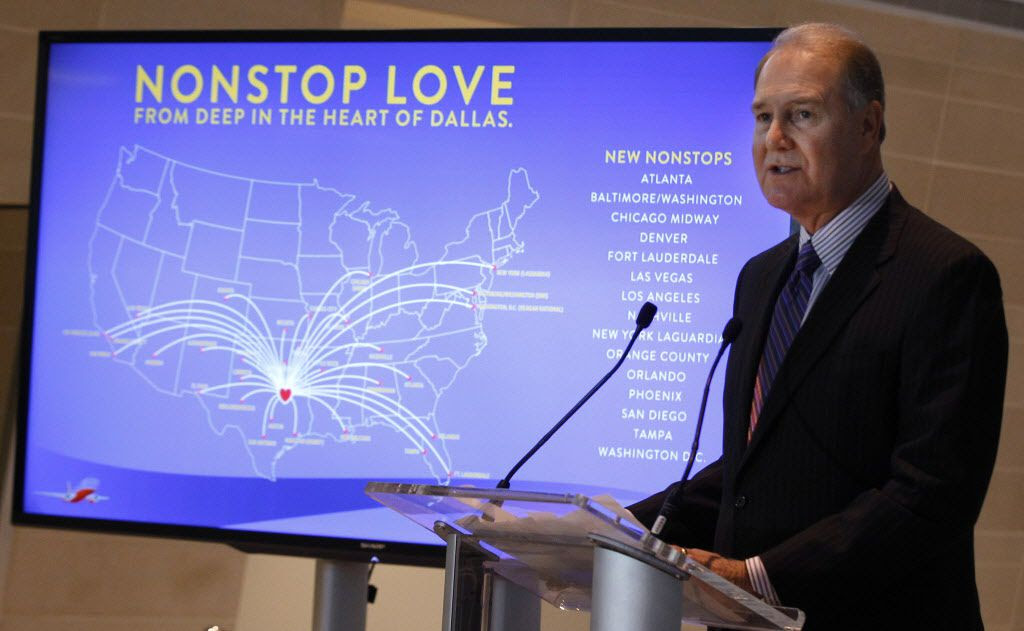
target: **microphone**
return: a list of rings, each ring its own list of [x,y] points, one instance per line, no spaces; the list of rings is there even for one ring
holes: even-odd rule
[[[689,478],[690,473],[697,454],[704,416],[710,388],[713,377],[718,364],[726,349],[738,336],[742,329],[742,322],[738,317],[733,317],[726,323],[722,334],[723,340],[708,375],[704,389],[693,442],[691,446],[689,459],[679,483],[666,497],[651,530],[652,534],[659,535],[663,529],[667,519],[666,515],[674,506],[675,499],[678,497]]]
[[[652,302],[645,302],[638,314],[636,320],[636,328],[622,355],[610,371],[601,378],[599,382],[558,421],[508,473],[497,485],[498,489],[509,489],[511,479],[520,468],[564,425],[619,368],[626,358],[639,335],[641,331],[647,328],[652,322],[658,309]]]

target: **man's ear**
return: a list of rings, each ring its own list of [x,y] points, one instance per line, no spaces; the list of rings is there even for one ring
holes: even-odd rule
[[[866,149],[879,145],[884,138],[885,131],[884,126],[884,109],[881,103],[877,100],[873,100],[864,107],[860,121],[862,137],[864,141]]]

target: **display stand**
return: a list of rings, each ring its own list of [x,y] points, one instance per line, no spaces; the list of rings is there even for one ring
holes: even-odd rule
[[[316,563],[312,631],[364,631],[366,626],[367,606],[368,573],[366,563],[358,562],[318,559]]]
[[[369,496],[438,534],[447,544],[443,631],[536,631],[539,627],[538,601],[531,594],[565,610],[591,610],[591,630],[606,631],[628,628],[640,631],[678,631],[681,622],[748,631],[799,631],[804,623],[803,611],[769,605],[656,539],[611,498],[590,498],[580,495],[543,493],[410,484],[370,483],[365,489]]]

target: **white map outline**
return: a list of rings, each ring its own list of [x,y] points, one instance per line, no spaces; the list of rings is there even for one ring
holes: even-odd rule
[[[520,220],[539,199],[524,168],[510,169],[505,200],[500,206],[470,215],[462,239],[446,243],[439,259],[420,263],[419,251],[400,215],[391,209],[372,210],[368,200],[354,206],[355,195],[312,182],[298,183],[245,178],[187,164],[137,145],[131,150],[121,147],[117,171],[99,211],[89,244],[90,300],[94,321],[115,361],[127,364],[161,395],[193,396],[205,412],[208,426],[218,437],[233,429],[242,438],[256,474],[274,481],[277,463],[287,453],[302,446],[363,442],[357,433],[382,424],[405,437],[436,481],[446,484],[455,470],[437,418],[438,401],[469,363],[487,347],[481,306],[495,279],[494,271],[526,248],[514,234]],[[176,172],[248,185],[241,229],[220,217],[183,219]],[[329,223],[329,241],[338,252],[303,254],[304,224],[303,189],[336,196],[337,205]],[[232,277],[189,270],[187,266],[198,229],[218,239],[241,233]],[[298,232],[294,260],[245,255],[249,225],[294,228]],[[243,280],[241,270],[247,260],[294,270],[300,300],[257,293],[255,280]],[[295,188],[297,222],[254,217],[253,194],[259,185]],[[178,229],[189,229],[182,253],[153,245],[154,225],[169,188],[173,197],[169,205]],[[351,265],[343,246],[335,241],[339,220],[365,225],[368,243],[366,266]],[[325,291],[317,292],[303,282],[302,259],[339,259],[345,272]],[[229,357],[226,381],[194,387],[184,372],[196,362],[196,346],[201,357],[220,354]],[[141,248],[144,255],[159,255],[146,299],[132,302],[132,257],[125,252]],[[227,405],[248,406],[250,399],[263,401],[258,439],[246,424],[217,421],[213,417]],[[141,196],[143,209],[152,197],[141,240],[118,222],[138,220],[112,201],[123,193]],[[125,172],[139,161],[164,161],[156,187],[128,184]],[[411,252],[412,263],[386,272],[385,244],[392,231]],[[158,302],[158,291],[164,272],[192,282],[187,297]],[[295,304],[294,326],[275,331],[262,310]],[[438,342],[471,335],[473,351],[457,359],[435,350]],[[433,399],[429,409],[404,401],[401,385],[415,385],[414,376]],[[100,290],[115,292],[122,312],[115,324],[100,308]],[[164,384],[152,374],[167,361],[175,366],[172,385]],[[405,326],[412,319],[418,328],[415,333],[377,339],[372,336]],[[108,267],[103,266],[97,243],[118,241]],[[483,234],[490,240],[490,252],[461,253]],[[473,317],[453,328],[455,310],[463,310]],[[326,409],[334,425],[328,429],[317,421]],[[205,297],[213,286],[223,293],[219,302]],[[516,193],[526,192],[520,208],[510,208]],[[386,355],[384,347],[403,349],[402,357]],[[429,369],[432,362],[450,372],[440,376]],[[291,413],[291,424],[280,422],[277,412]],[[237,392],[243,392],[234,405],[224,403]],[[267,462],[266,448],[275,450]]]

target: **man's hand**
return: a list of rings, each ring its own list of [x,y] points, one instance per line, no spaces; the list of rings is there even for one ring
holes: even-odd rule
[[[716,574],[728,580],[739,587],[749,592],[754,592],[748,573],[745,561],[724,558],[716,553],[692,548],[686,548],[687,555]]]

